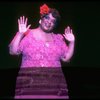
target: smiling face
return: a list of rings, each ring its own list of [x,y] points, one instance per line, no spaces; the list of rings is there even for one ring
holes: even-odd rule
[[[50,12],[49,14],[42,18],[41,21],[40,25],[41,29],[45,32],[51,32],[54,28],[56,24],[56,20],[52,15]]]

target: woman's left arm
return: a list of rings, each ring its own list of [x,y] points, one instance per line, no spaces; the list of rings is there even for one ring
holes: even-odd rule
[[[75,37],[72,31],[72,28],[71,30],[69,26],[65,29],[65,33],[63,35],[67,41],[69,41],[68,49],[66,53],[64,58],[62,58],[63,61],[68,62],[71,58],[73,56],[75,43]]]

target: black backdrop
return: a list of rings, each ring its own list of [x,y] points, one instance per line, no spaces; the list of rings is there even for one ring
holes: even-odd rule
[[[34,28],[38,26],[38,22],[40,17],[39,12],[39,7],[44,3],[46,3],[51,7],[58,9],[61,15],[61,22],[57,30],[55,31],[58,32],[63,33],[66,26],[67,27],[68,25],[72,28],[76,38],[75,52],[72,60],[70,64],[72,66],[80,66],[78,67],[87,66],[91,66],[100,65],[99,60],[100,53],[99,52],[100,48],[99,43],[100,30],[99,32],[100,13],[99,11],[100,9],[100,2],[95,2],[91,1],[86,2],[80,1],[82,2],[76,1],[66,2],[62,1],[58,2],[30,2],[26,1],[22,2],[9,2],[5,1],[7,2],[1,2],[0,5],[0,34],[1,32],[0,39],[1,54],[0,59],[0,68],[4,68],[16,66],[16,62],[18,63],[17,59],[20,59],[17,57],[13,57],[10,55],[9,54],[8,46],[13,37],[18,29],[17,20],[20,16],[25,15],[27,18],[28,16],[28,24],[32,24],[31,28]]]
[[[48,4],[50,7],[58,9],[61,15],[61,22],[59,26],[54,32],[58,32],[63,33],[65,28],[69,25],[72,28],[76,38],[75,45],[75,51],[70,63],[62,63],[63,69],[65,76],[68,80],[70,95],[72,98],[76,98],[83,97],[81,98],[87,97],[85,98],[99,97],[100,86],[99,83],[99,74],[100,66],[99,68],[100,63],[99,59],[100,53],[100,44],[99,46],[100,30],[99,26],[100,18],[100,2],[94,1],[58,1],[60,2],[55,1],[50,2],[40,1],[42,2],[25,1],[17,2],[19,1],[13,2],[9,1],[11,2],[4,1],[6,2],[0,2],[0,54],[0,69],[1,85],[0,85],[3,91],[0,92],[2,98],[2,96],[6,97],[8,95],[12,95],[14,94],[14,90],[15,78],[17,74],[21,61],[21,57],[19,56],[12,56],[9,54],[9,50],[8,46],[15,34],[18,29],[17,20],[20,16],[24,15],[29,18],[28,19],[28,24],[31,24],[31,28],[34,28],[38,26],[38,22],[40,17],[39,14],[39,7],[44,3]],[[8,85],[5,84],[9,83],[8,84]]]

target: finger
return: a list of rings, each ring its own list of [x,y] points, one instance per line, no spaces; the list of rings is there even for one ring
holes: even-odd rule
[[[24,24],[24,21],[25,17],[23,15],[22,20],[22,24]]]
[[[27,21],[28,19],[26,17],[25,24],[27,27]]]
[[[68,29],[70,29],[69,25],[67,28]]]
[[[65,32],[66,35],[68,29],[66,27]]]
[[[70,27],[68,25],[66,29],[67,29],[68,32],[70,29]]]
[[[65,28],[65,33],[69,33],[70,27],[68,25],[66,29]]]
[[[67,27],[65,30],[65,34],[68,34],[69,33],[69,29]]]
[[[20,20],[18,18],[18,26],[20,24]]]
[[[72,32],[71,31],[70,27],[68,25],[68,33]]]
[[[71,29],[69,27],[68,32],[68,34],[71,34]]]
[[[28,24],[27,30],[30,28],[31,24],[29,26]]]
[[[67,29],[66,34],[71,34],[72,32],[72,30],[68,25]]]
[[[73,32],[71,28],[71,30],[71,35]]]
[[[20,24],[22,24],[22,17],[20,17]]]
[[[20,30],[20,20],[18,18],[18,27]]]
[[[67,35],[63,34],[64,37],[67,37],[65,36]]]

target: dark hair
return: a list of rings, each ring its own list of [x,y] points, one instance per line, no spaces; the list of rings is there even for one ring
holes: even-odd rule
[[[54,18],[56,19],[56,24],[55,22],[56,25],[54,26],[57,26],[59,24],[60,20],[61,17],[59,13],[56,9],[50,8],[49,12],[46,14],[44,14],[40,17],[43,18],[47,15],[51,13]]]

